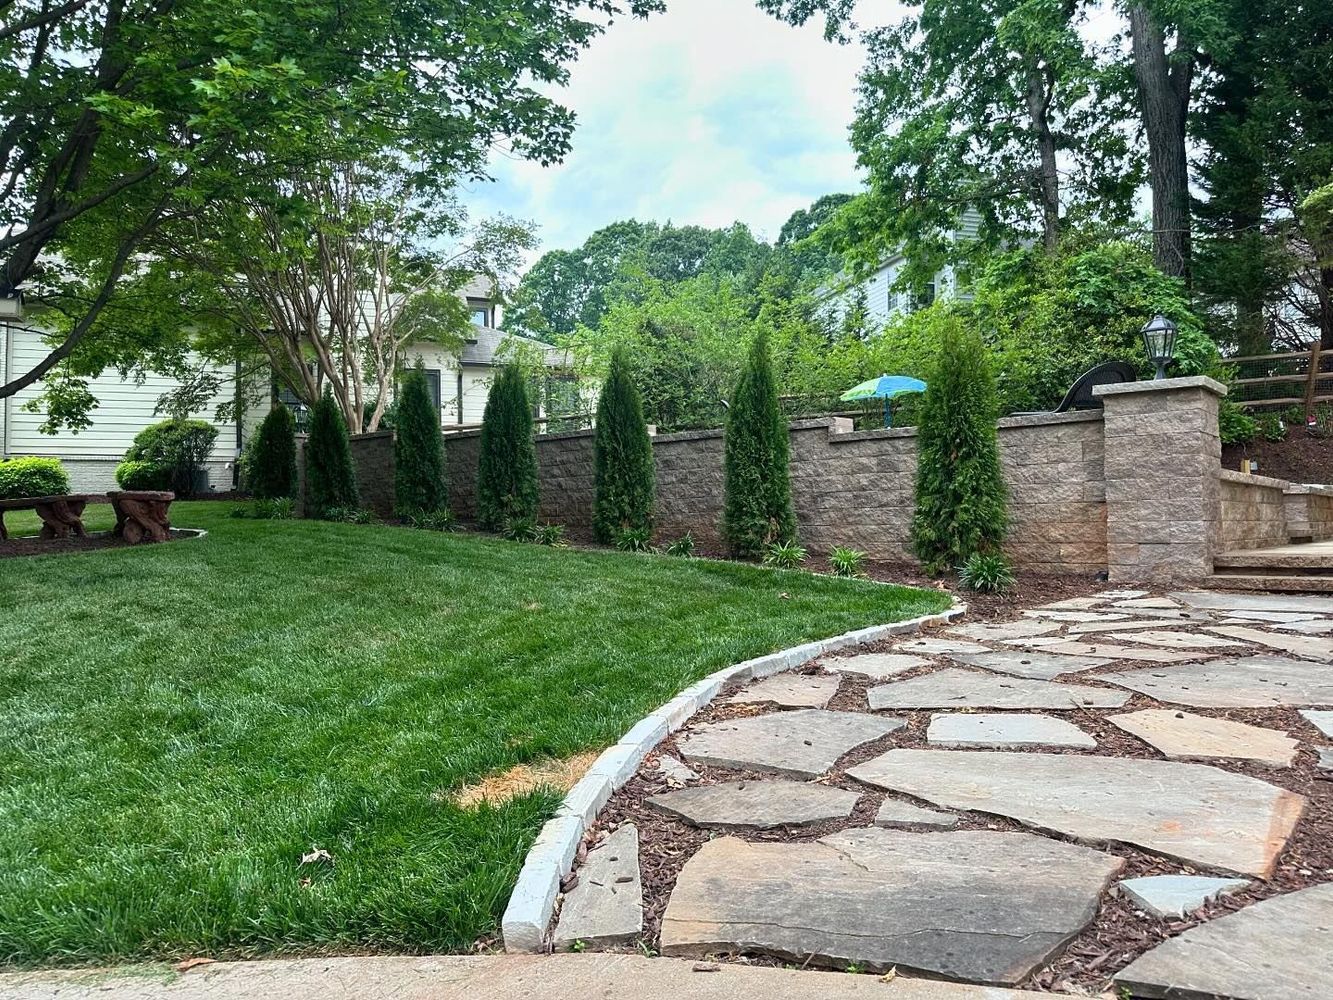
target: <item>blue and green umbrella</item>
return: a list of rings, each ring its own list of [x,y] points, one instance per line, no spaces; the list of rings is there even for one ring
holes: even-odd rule
[[[924,392],[927,388],[927,384],[921,380],[905,376],[890,376],[886,374],[859,384],[841,395],[840,400],[846,402],[855,402],[876,399],[884,399],[884,427],[891,426],[888,401],[896,396],[908,393]]]

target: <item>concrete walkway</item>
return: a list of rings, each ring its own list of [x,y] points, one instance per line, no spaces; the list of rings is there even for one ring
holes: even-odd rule
[[[734,1000],[741,997],[774,1000],[1032,1000],[1050,995],[999,988],[967,986],[898,977],[887,983],[876,977],[737,966],[612,954],[485,957],[393,957],[278,960],[207,965],[179,975],[166,966],[129,966],[103,972],[91,971],[0,975],[0,1000],[237,1000],[253,998],[280,1000],[622,1000]]]

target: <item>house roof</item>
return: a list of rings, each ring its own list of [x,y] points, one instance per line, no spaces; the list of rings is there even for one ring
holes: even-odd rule
[[[540,349],[547,367],[569,367],[567,351],[533,339],[508,333],[488,327],[474,326],[470,330],[459,354],[459,360],[462,365],[493,366],[504,363],[508,356],[497,358],[501,347],[507,341],[513,341],[520,345],[528,345]]]
[[[484,274],[475,274],[458,290],[457,294],[466,299],[477,299],[491,301],[495,299],[496,286],[489,276]]]

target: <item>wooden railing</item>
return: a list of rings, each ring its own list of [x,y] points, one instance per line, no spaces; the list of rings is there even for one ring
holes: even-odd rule
[[[1321,351],[1320,343],[1316,339],[1308,350],[1303,351],[1225,358],[1224,363],[1237,369],[1238,375],[1233,381],[1229,399],[1247,408],[1300,406],[1308,416],[1320,404],[1333,402],[1333,351]]]

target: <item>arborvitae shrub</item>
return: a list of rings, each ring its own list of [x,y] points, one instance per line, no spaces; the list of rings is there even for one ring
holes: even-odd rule
[[[263,420],[253,442],[248,462],[248,488],[256,499],[267,500],[283,498],[295,498],[298,487],[297,456],[295,436],[296,425],[293,414],[286,406],[279,404]]]
[[[519,366],[511,364],[503,369],[492,388],[484,412],[480,440],[477,505],[479,522],[486,529],[497,532],[513,521],[536,521],[539,503],[538,477],[533,431],[533,421],[523,374]]]
[[[306,463],[306,516],[316,518],[325,518],[331,510],[355,508],[359,507],[359,497],[345,420],[330,392],[326,391],[311,411],[309,436],[305,447]]]
[[[652,446],[643,414],[641,398],[634,384],[622,349],[617,348],[612,354],[608,376],[602,388],[597,410],[594,451],[595,489],[593,525],[597,541],[613,545],[623,531],[630,529],[651,534],[655,484]]]
[[[395,501],[397,510],[402,517],[415,512],[435,513],[447,507],[447,499],[440,419],[431,396],[424,368],[420,362],[403,377],[396,416],[394,451],[395,457]]]
[[[725,499],[722,532],[734,556],[761,557],[771,544],[793,542],[796,534],[789,479],[789,444],[787,424],[781,412],[765,333],[756,338],[729,406],[725,429]]]
[[[964,330],[956,318],[943,325],[939,355],[924,396],[918,428],[918,461],[913,539],[916,553],[928,571],[936,573],[964,565],[973,554],[998,551],[1007,529],[1006,491],[1000,465],[996,426],[998,411],[996,391],[988,354],[977,333]]]

